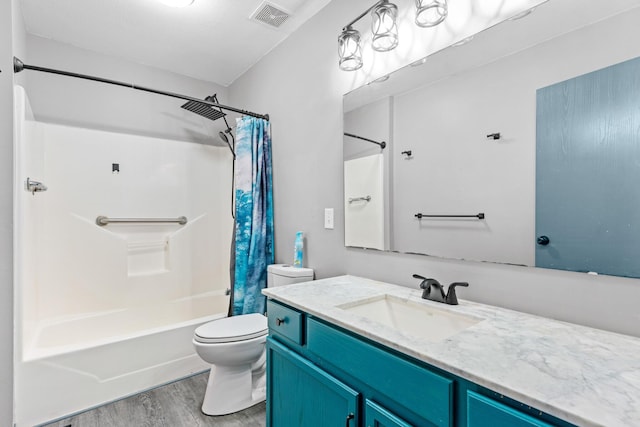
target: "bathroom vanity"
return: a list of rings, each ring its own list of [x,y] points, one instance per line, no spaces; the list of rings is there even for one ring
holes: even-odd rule
[[[343,276],[263,291],[268,297],[269,338],[267,344],[268,360],[267,427],[309,426],[471,426],[628,426],[640,424],[640,339],[466,301],[454,306],[422,300],[418,290],[351,276]]]

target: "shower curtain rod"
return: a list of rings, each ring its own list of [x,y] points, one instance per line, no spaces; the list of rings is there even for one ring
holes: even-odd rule
[[[360,136],[353,134],[344,132],[344,135],[347,136],[358,139],[373,143],[379,145],[382,149],[386,148],[386,142],[384,141],[379,142],[371,139]]]
[[[154,89],[133,84],[87,75],[48,68],[24,64],[20,59],[14,57],[13,60],[14,73],[18,73],[24,70],[30,70],[72,77],[99,82],[120,86],[161,95],[196,102],[218,108],[262,119],[269,121],[269,114],[260,114],[220,104],[183,95]]]

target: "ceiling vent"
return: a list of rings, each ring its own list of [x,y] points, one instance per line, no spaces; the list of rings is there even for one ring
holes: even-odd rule
[[[258,8],[251,16],[250,19],[261,23],[266,24],[274,28],[279,28],[290,16],[290,14],[284,11],[280,7],[273,4],[265,1]]]

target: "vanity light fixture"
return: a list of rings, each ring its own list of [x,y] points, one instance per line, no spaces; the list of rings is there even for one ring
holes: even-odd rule
[[[417,9],[415,23],[421,27],[433,27],[443,22],[446,18],[448,14],[448,9],[447,0],[416,0],[416,7]]]
[[[361,41],[361,37],[359,32],[353,28],[353,25],[369,13],[372,12],[373,22],[372,21],[373,37],[373,49],[380,51],[387,51],[396,47],[398,42],[396,18],[397,16],[397,7],[386,0],[380,0],[349,23],[344,27],[341,34],[338,38],[339,64],[340,68],[345,71],[351,71],[356,70],[362,67]]]
[[[379,0],[343,28],[342,32],[338,38],[339,68],[345,71],[352,71],[362,68],[361,37],[359,32],[352,27],[371,11],[372,21],[372,49],[379,52],[386,52],[395,48],[398,44],[398,29],[397,25],[398,7],[387,0]],[[444,21],[447,17],[448,9],[446,0],[416,0],[417,13],[415,22],[422,27],[433,27]]]
[[[346,26],[343,30],[338,39],[339,63],[340,68],[345,71],[352,71],[361,68],[363,64],[362,59],[361,47],[360,43],[361,37],[359,32],[350,26]]]
[[[372,46],[374,50],[381,52],[389,51],[395,48],[398,44],[398,32],[396,20],[397,18],[397,6],[387,1],[383,1],[372,9]]]
[[[163,4],[170,7],[181,8],[179,7],[184,7],[188,6],[192,4],[194,0],[157,0],[159,1]]]

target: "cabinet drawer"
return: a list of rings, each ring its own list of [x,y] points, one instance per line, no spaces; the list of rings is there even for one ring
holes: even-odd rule
[[[344,333],[314,319],[307,318],[307,348],[328,363],[369,386],[376,393],[380,393],[386,400],[395,401],[399,395],[403,396],[400,403],[403,407],[436,426],[451,426],[453,418],[452,413],[453,381],[430,371],[425,368]]]
[[[296,310],[271,300],[267,300],[267,312],[269,333],[288,340],[299,345],[304,345],[304,335],[303,314]]]
[[[552,427],[552,425],[537,419],[514,409],[485,396],[479,394],[472,391],[467,391],[467,423],[468,427],[495,427],[499,426],[520,427]]]

